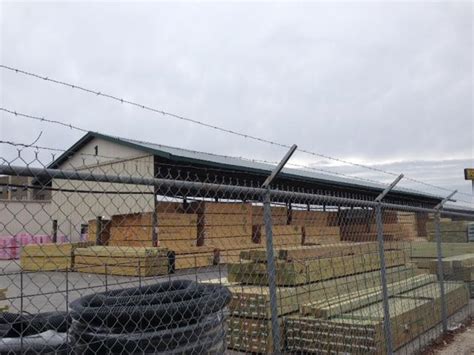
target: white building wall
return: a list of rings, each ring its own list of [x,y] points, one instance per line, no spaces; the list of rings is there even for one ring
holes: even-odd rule
[[[98,183],[90,181],[75,181],[60,179],[54,179],[52,184],[53,188],[51,210],[53,218],[57,220],[59,233],[67,235],[74,240],[79,239],[81,226],[99,215],[108,218],[116,214],[153,211],[153,187],[129,184],[105,183]],[[94,139],[59,168],[104,174],[140,177],[153,177],[153,156],[145,154],[141,151],[99,139]],[[81,153],[93,154],[97,144],[100,156],[96,157],[83,155]],[[111,159],[102,156],[114,157]],[[61,191],[53,191],[58,188]],[[125,159],[116,159],[122,157]]]
[[[46,234],[50,235],[52,231],[52,221],[50,209],[51,205],[50,201],[44,201],[12,200],[0,200],[0,236],[5,236],[14,235],[22,233],[34,234],[35,235]]]

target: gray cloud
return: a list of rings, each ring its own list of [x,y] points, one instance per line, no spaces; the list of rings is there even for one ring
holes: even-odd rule
[[[387,161],[402,161],[386,168],[412,173],[418,178],[428,178],[413,160],[472,162],[474,155],[472,40],[472,2],[444,2],[278,3],[183,3],[143,2],[93,3],[89,2],[1,3],[1,58],[3,63],[84,85],[213,124],[286,143],[296,143],[309,150],[372,164]],[[1,105],[16,110],[66,121],[92,130],[198,150],[276,161],[285,150],[231,136],[43,82],[0,70]],[[61,148],[68,148],[82,134],[42,123],[38,123],[0,114],[1,139],[30,142],[43,130],[39,144]],[[461,164],[455,166],[456,174],[436,163],[430,163],[438,184],[449,187],[463,185]],[[321,164],[321,159],[300,153],[296,158],[308,164]],[[15,155],[11,148],[0,146],[2,157]],[[347,167],[350,174],[365,174]]]

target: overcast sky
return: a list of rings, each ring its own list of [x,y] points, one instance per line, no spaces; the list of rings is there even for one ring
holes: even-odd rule
[[[1,1],[0,5],[1,23],[1,63],[112,94],[194,119],[287,144],[296,143],[303,149],[399,172],[451,189],[457,188],[470,193],[470,186],[463,178],[463,167],[474,165],[473,70],[473,2],[306,2],[216,3],[117,2],[21,3]],[[209,152],[275,161],[285,153],[284,149],[229,135],[0,69],[1,107],[65,122],[109,134]],[[0,113],[0,139],[30,144],[43,131],[38,145],[66,149],[82,136],[81,132]],[[298,153],[292,162],[387,182],[393,177],[352,167],[340,166],[308,154]],[[0,143],[0,156],[9,158],[16,154],[10,147]],[[426,186],[405,182],[407,186],[427,191]],[[46,162],[51,159],[50,153],[39,155]],[[436,189],[429,192],[446,193]]]

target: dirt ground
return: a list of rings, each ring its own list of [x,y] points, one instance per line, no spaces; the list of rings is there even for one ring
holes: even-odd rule
[[[422,352],[423,355],[474,355],[474,322],[472,317],[470,321],[449,333],[442,338],[438,339]]]

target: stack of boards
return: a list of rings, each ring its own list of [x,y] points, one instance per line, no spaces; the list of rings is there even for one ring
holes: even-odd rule
[[[278,247],[301,246],[303,241],[302,234],[302,227],[294,225],[272,225],[273,246]],[[263,247],[267,246],[266,245],[266,231],[265,226],[254,226],[254,242],[259,244]]]
[[[0,290],[0,312],[4,312],[8,311],[8,307],[3,301],[7,300],[6,295],[8,289],[7,288],[3,288],[1,289]]]
[[[75,271],[89,273],[93,273],[124,276],[151,276],[164,275],[168,273],[168,267],[169,263],[167,249],[163,248],[131,247],[96,246],[85,248],[79,248],[75,250],[74,255],[75,262],[74,267]]]
[[[177,203],[160,203],[157,208],[156,219],[151,212],[119,215],[114,215],[111,221],[109,246],[116,246],[145,247],[149,248],[153,246],[153,226],[155,226],[155,230],[159,246],[174,251],[174,269],[179,269],[196,268],[209,266],[214,263],[215,255],[214,248],[197,247],[198,235],[198,215],[193,213],[184,213],[184,210],[180,208],[181,204]]]
[[[198,244],[219,250],[219,259],[221,263],[237,262],[241,250],[259,248],[252,241],[252,223],[253,212],[251,203],[225,203],[202,201],[190,203],[190,211],[198,214]]]
[[[71,269],[73,266],[73,253],[75,249],[91,245],[88,243],[69,243],[55,244],[51,243],[49,244],[30,244],[23,246],[20,258],[20,264],[23,270],[28,271],[63,271],[67,269]]]
[[[410,244],[410,255],[411,261],[415,263],[419,269],[424,269],[429,273],[433,259],[437,259],[437,244],[433,242],[414,242]],[[474,243],[441,243],[442,257],[445,258],[467,254],[474,254]]]
[[[286,318],[284,326],[287,350],[294,352],[302,351],[312,353],[386,354],[386,347],[383,323],[383,304],[379,301],[381,291],[377,291],[360,296],[356,293],[344,294],[340,303],[314,305],[305,309],[307,314],[293,315]],[[395,287],[391,288],[391,295],[389,299],[390,319],[392,332],[393,346],[395,350],[399,348],[418,337],[441,321],[441,298],[438,284],[428,275],[421,275],[398,282]],[[449,316],[468,304],[468,296],[466,288],[462,282],[447,282],[445,289]],[[331,310],[331,312],[320,312],[323,310]],[[354,302],[348,302],[352,297]],[[402,289],[397,287],[403,285]]]
[[[376,243],[344,243],[340,245],[305,246],[276,249],[276,277],[279,321],[283,325],[287,315],[296,315],[302,306],[309,303],[334,297],[359,290],[371,289],[369,293],[376,293],[375,288],[380,285],[379,257]],[[228,341],[229,348],[247,352],[266,353],[274,352],[272,341],[271,318],[266,259],[264,250],[242,252],[242,262],[228,265],[228,279],[231,284],[232,299],[229,306],[231,315],[229,320]],[[389,282],[400,282],[416,275],[416,271],[411,265],[407,265],[407,256],[404,250],[393,249],[386,251],[387,277]],[[371,294],[372,299],[379,297]],[[419,285],[421,281],[414,281]],[[287,326],[282,326],[283,331]]]
[[[461,281],[465,282],[470,292],[470,297],[474,299],[474,253],[472,254],[466,254],[455,256],[447,257],[442,259],[444,278],[446,280],[451,280]],[[432,274],[437,274],[438,263],[436,259],[431,259],[429,265],[429,269]]]
[[[468,226],[469,222],[465,221],[454,221],[443,219],[440,222],[441,241],[445,243],[460,243],[468,241]],[[427,232],[429,241],[436,241],[435,232],[435,221],[429,221],[426,225]]]

